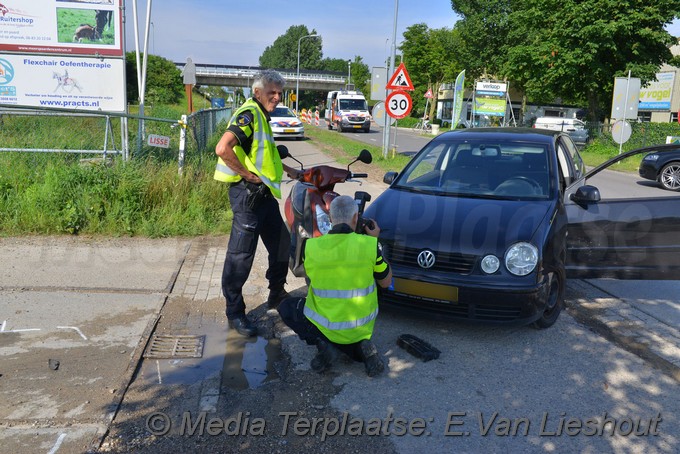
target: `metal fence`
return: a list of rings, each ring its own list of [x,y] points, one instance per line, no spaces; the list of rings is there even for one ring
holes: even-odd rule
[[[0,106],[0,152],[65,153],[73,153],[83,155],[99,155],[104,158],[119,154],[124,160],[157,156],[176,156],[181,169],[185,156],[200,155],[213,152],[207,149],[211,135],[216,133],[220,122],[227,121],[231,115],[231,108],[210,109],[202,110],[186,116],[164,107],[144,109],[149,116],[141,117],[131,114],[87,112],[65,109],[28,109]],[[135,110],[133,105],[129,110]]]

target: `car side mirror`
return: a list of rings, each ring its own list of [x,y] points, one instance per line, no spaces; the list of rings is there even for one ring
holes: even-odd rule
[[[598,188],[594,186],[590,185],[583,185],[576,190],[576,192],[570,195],[570,200],[571,200],[580,205],[585,205],[599,202],[601,199],[600,193]]]
[[[388,172],[384,175],[383,182],[387,184],[391,184],[396,178],[398,176],[398,172],[393,171],[389,171],[391,172]]]

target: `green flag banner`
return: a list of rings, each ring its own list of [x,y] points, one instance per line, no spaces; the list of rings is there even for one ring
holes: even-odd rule
[[[459,122],[462,111],[462,106],[464,95],[464,88],[465,70],[462,70],[456,78],[454,94],[453,112],[451,125],[451,129],[455,129]]]

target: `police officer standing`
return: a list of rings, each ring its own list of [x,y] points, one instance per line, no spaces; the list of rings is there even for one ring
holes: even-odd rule
[[[374,377],[384,371],[384,364],[380,358],[377,349],[371,340],[374,324],[378,313],[377,284],[384,288],[390,285],[392,277],[390,267],[381,255],[377,241],[380,229],[374,221],[363,227],[365,235],[355,233],[358,220],[358,206],[351,196],[339,196],[331,202],[330,211],[333,227],[327,235],[306,240],[304,252],[304,268],[310,282],[307,298],[288,298],[283,300],[278,308],[283,321],[305,341],[310,345],[316,345],[318,352],[311,362],[311,368],[320,373],[330,368],[342,352],[354,360],[364,362],[366,374]]]
[[[269,296],[267,302],[271,307],[276,307],[280,301],[288,295],[284,288],[288,267],[288,253],[290,245],[290,237],[281,217],[277,199],[281,197],[280,185],[284,168],[289,175],[294,176],[298,171],[283,164],[278,154],[269,121],[270,115],[281,100],[285,80],[277,71],[265,70],[256,75],[252,87],[252,96],[234,113],[227,129],[215,148],[218,160],[214,178],[219,181],[230,183],[229,198],[233,215],[232,227],[222,275],[222,290],[226,300],[226,313],[230,326],[243,336],[254,336],[258,331],[246,315],[242,290],[251,270],[259,236],[268,250],[268,269],[265,275],[269,282]]]

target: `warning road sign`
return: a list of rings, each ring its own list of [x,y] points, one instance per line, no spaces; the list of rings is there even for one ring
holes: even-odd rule
[[[415,90],[413,85],[403,62],[402,61],[386,85],[386,89],[399,90]]]
[[[428,89],[424,96],[424,97],[429,99],[433,98],[433,94],[431,89]]]
[[[385,104],[386,111],[389,116],[396,119],[400,119],[406,117],[410,112],[412,108],[412,101],[410,96],[407,92],[399,90],[401,91],[395,91],[389,94],[386,99]]]

